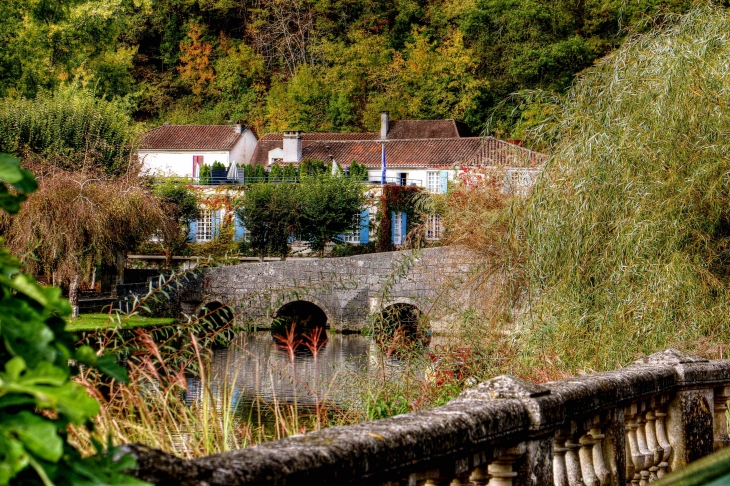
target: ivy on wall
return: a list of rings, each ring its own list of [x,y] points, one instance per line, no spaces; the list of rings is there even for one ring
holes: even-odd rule
[[[420,192],[422,188],[415,186],[403,186],[387,184],[383,186],[380,201],[380,206],[377,217],[378,227],[376,243],[376,252],[393,251],[392,236],[392,225],[391,212],[404,212],[407,214],[406,223],[406,234],[410,231],[413,226],[420,223],[420,218],[414,207],[414,195]]]

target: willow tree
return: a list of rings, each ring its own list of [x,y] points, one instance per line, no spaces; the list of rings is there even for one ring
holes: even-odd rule
[[[99,263],[117,263],[117,255],[124,255],[153,234],[161,225],[164,219],[159,200],[141,187],[138,177],[108,179],[83,173],[75,173],[56,169],[48,173],[36,171],[39,188],[22,207],[18,215],[4,218],[2,225],[2,233],[8,248],[20,257],[30,272],[52,276],[55,285],[67,282],[74,315],[78,315],[78,290],[80,281],[91,274]]]
[[[535,367],[550,361],[568,371],[611,368],[662,348],[677,345],[700,353],[714,343],[726,343],[730,335],[730,156],[730,70],[730,15],[723,9],[704,4],[673,20],[668,27],[633,38],[580,77],[562,102],[553,155],[527,204],[524,222],[532,300],[523,353]]]

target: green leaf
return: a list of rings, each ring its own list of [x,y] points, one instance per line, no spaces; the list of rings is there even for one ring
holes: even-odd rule
[[[0,414],[0,423],[4,429],[17,437],[23,444],[26,449],[38,457],[48,461],[55,462],[60,459],[63,453],[63,441],[59,435],[57,427],[53,422],[26,410],[13,415]]]
[[[9,183],[18,190],[25,193],[29,193],[34,191],[39,187],[31,171],[19,168],[21,161],[17,158],[7,154],[0,154],[0,180]]]

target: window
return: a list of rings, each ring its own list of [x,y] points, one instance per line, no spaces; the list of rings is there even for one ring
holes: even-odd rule
[[[401,245],[403,243],[402,226],[403,222],[402,217],[403,212],[395,212],[393,220],[393,244],[397,245]]]
[[[201,209],[200,212],[200,219],[197,220],[195,228],[196,230],[196,242],[205,242],[213,240],[218,235],[220,222],[217,210]]]
[[[517,195],[526,195],[529,191],[532,185],[532,180],[533,172],[525,169],[508,169],[505,176],[505,192]]]
[[[430,193],[440,193],[440,179],[438,171],[427,171],[427,191]]]
[[[442,228],[440,216],[441,215],[436,214],[432,215],[428,215],[427,219],[426,236],[426,240],[439,240],[442,235]]]
[[[347,243],[358,244],[360,243],[360,223],[361,225],[360,217],[361,219],[360,213],[353,215],[353,220],[355,224],[357,229],[343,235],[343,241]]]

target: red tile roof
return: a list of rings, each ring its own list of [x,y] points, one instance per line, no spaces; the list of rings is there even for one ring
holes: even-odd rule
[[[398,120],[390,121],[387,139],[422,139],[427,138],[431,139],[442,138],[458,138],[467,135],[464,124],[458,124],[454,119],[447,119],[445,120]]]
[[[484,165],[523,166],[529,167],[539,165],[547,159],[544,155],[492,138],[469,137],[465,138],[398,140],[385,141],[386,160],[389,167],[437,168],[442,167]],[[303,145],[302,160],[317,160],[330,161],[330,156],[342,166],[349,166],[353,160],[370,168],[379,168],[381,164],[381,141],[318,141]]]
[[[241,138],[241,134],[234,131],[234,127],[230,125],[163,125],[146,133],[140,143],[140,150],[231,150]]]

